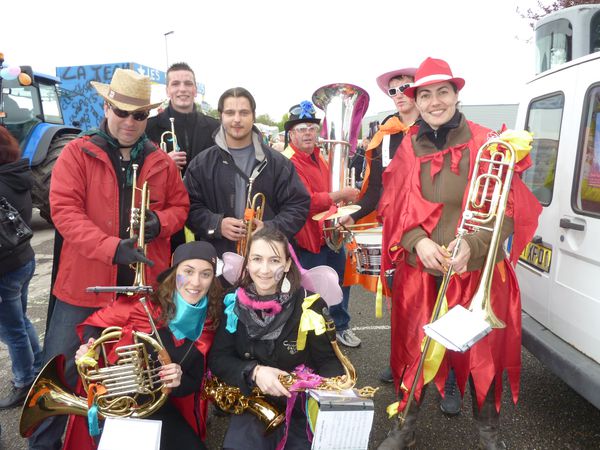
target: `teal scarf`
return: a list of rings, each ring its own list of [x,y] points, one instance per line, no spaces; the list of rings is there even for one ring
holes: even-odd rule
[[[193,305],[186,302],[176,290],[173,296],[176,308],[175,317],[169,323],[169,327],[174,336],[180,340],[184,338],[194,341],[198,339],[202,333],[207,314],[208,298],[206,294],[197,304]]]

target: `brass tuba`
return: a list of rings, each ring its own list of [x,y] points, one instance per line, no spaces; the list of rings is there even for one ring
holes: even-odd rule
[[[285,414],[280,412],[266,400],[264,395],[258,387],[254,388],[250,396],[244,396],[238,387],[227,385],[216,377],[210,376],[205,384],[203,397],[212,401],[221,409],[232,414],[242,414],[247,410],[258,418],[266,426],[266,433],[270,433],[285,421]],[[357,381],[356,371],[349,359],[343,354],[337,343],[335,326],[333,320],[325,307],[323,315],[326,319],[326,332],[333,349],[344,370],[343,375],[322,379],[321,383],[312,389],[335,391],[340,391],[353,388]],[[278,378],[285,389],[290,389],[298,379],[296,374],[292,373]],[[373,388],[368,386],[358,390],[358,394],[363,397],[373,397],[378,388]],[[304,389],[298,389],[298,391],[304,391]]]
[[[493,328],[506,328],[504,322],[497,318],[492,309],[490,292],[496,258],[500,243],[501,232],[516,159],[516,151],[510,143],[497,138],[491,138],[478,149],[461,222],[457,230],[457,242],[451,258],[456,257],[461,242],[465,235],[484,230],[492,233],[488,251],[477,288],[468,309],[481,316]],[[426,334],[419,362],[406,405],[399,417],[400,425],[404,424],[414,397],[419,379],[422,375],[425,358],[431,343],[431,338]],[[451,264],[443,278],[437,297],[432,316],[432,322],[440,317],[442,305],[451,277],[454,273]]]
[[[355,187],[355,178],[353,172],[349,168],[351,143],[357,139],[361,124],[361,120],[369,106],[369,96],[366,91],[355,85],[344,83],[336,83],[323,86],[314,92],[312,98],[314,104],[325,112],[325,118],[327,129],[327,136],[322,142],[325,146],[327,154],[331,176],[331,191],[335,192],[345,187]],[[332,219],[324,222],[324,229],[325,241],[330,248],[338,253],[345,241],[345,236],[337,228],[338,219]]]

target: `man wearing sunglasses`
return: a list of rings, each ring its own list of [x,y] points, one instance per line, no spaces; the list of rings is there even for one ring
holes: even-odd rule
[[[213,243],[220,258],[224,252],[236,252],[237,242],[246,236],[247,230],[244,215],[248,201],[261,192],[265,197],[263,208],[263,221],[271,223],[290,239],[301,229],[307,217],[310,199],[295,170],[289,160],[265,144],[261,134],[254,125],[256,114],[256,103],[250,92],[242,87],[227,89],[217,102],[222,126],[215,135],[215,145],[196,156],[189,166],[184,181],[189,193],[191,205],[187,225],[199,238]],[[254,217],[253,222],[257,230],[263,226],[263,222]]]
[[[73,387],[77,380],[74,357],[80,341],[75,327],[96,310],[114,302],[117,294],[113,292],[89,293],[85,289],[91,286],[132,286],[135,273],[130,265],[140,262],[147,264],[145,268],[147,283],[155,285],[156,276],[170,266],[170,236],[183,226],[189,209],[189,199],[175,163],[145,136],[145,129],[150,110],[159,105],[150,101],[150,79],[131,70],[116,69],[110,84],[91,82],[105,102],[104,106],[105,118],[98,129],[91,130],[66,145],[54,166],[50,191],[50,205],[54,224],[63,239],[62,249],[53,256],[59,261],[52,292],[56,299],[45,337],[44,358],[46,362],[60,354],[65,355],[65,379]],[[136,239],[130,237],[130,211],[133,192],[133,164],[137,164],[137,188],[147,182],[150,200],[144,228],[147,253],[136,246]],[[68,416],[54,416],[44,421],[31,438],[29,444],[32,449],[58,449]],[[141,194],[136,190],[136,207],[140,207]]]
[[[320,127],[320,119],[316,118],[313,104],[307,100],[290,108],[289,119],[284,126],[289,139],[289,144],[283,154],[291,160],[311,197],[309,216],[301,230],[295,236],[300,261],[304,268],[308,269],[321,265],[328,265],[336,271],[341,284],[344,278],[344,267],[346,259],[344,251],[336,252],[326,246],[321,224],[310,218],[315,214],[326,211],[335,204],[341,202],[355,202],[359,192],[355,187],[345,187],[338,191],[331,192],[331,173],[320,153],[320,148],[316,145]],[[362,342],[349,327],[350,317],[348,310],[350,287],[342,287],[343,297],[341,304],[330,307],[331,315],[335,323],[338,342],[349,347],[358,347]]]

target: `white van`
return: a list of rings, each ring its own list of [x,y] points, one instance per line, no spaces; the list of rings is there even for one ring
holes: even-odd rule
[[[576,391],[600,409],[600,53],[591,53],[600,50],[600,4],[570,8],[547,16],[536,26],[538,76],[528,83],[518,111],[516,129],[527,129],[533,133],[532,167],[523,174],[523,179],[544,207],[535,236],[521,255],[517,270],[522,295],[523,313],[523,345]]]

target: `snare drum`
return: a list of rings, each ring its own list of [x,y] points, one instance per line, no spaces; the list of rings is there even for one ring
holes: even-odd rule
[[[377,227],[366,230],[353,232],[356,248],[354,251],[357,272],[361,274],[376,275],[380,274],[382,250],[382,227]]]

